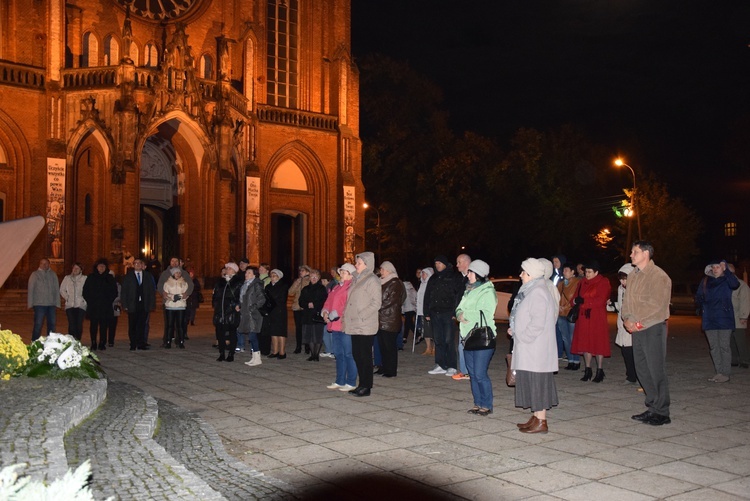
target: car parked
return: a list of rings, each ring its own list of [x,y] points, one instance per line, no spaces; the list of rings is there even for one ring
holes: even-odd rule
[[[507,322],[509,318],[509,302],[511,298],[518,290],[520,286],[520,280],[517,278],[507,277],[509,278],[496,278],[491,280],[495,288],[498,301],[494,315],[494,320],[497,322]]]

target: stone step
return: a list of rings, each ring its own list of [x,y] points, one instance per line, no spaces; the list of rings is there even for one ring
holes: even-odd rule
[[[159,413],[157,401],[132,385],[109,381],[106,400],[92,416],[65,436],[65,451],[70,467],[76,468],[87,459],[91,459],[92,473],[91,489],[96,499],[103,499],[113,495],[115,499],[184,500],[222,500],[227,499],[212,488],[197,475],[181,464],[153,439]]]

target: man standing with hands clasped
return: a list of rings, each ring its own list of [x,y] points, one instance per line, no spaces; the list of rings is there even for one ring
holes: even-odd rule
[[[646,241],[638,241],[633,244],[630,258],[635,268],[628,276],[628,286],[623,298],[622,309],[622,316],[624,327],[632,336],[636,374],[644,390],[647,410],[643,413],[632,416],[634,420],[657,426],[671,423],[669,411],[670,401],[665,359],[666,359],[667,323],[671,293],[671,280],[667,274],[652,261],[654,250],[652,244]]]

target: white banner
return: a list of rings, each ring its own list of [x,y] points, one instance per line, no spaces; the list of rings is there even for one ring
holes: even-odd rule
[[[259,247],[260,209],[260,177],[246,177],[246,205],[247,209],[246,214],[246,254],[251,264],[256,266],[260,264]]]
[[[356,213],[355,190],[355,186],[343,186],[344,215],[344,261],[353,264],[355,259],[355,221]]]
[[[65,196],[66,160],[58,158],[47,158],[47,203],[46,207],[47,243],[47,255],[52,262],[62,262],[64,257],[63,254],[64,232],[64,219],[66,211]]]

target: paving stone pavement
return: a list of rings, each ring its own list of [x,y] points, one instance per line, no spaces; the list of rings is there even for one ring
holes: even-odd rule
[[[581,373],[561,370],[556,378],[561,404],[549,412],[550,434],[529,436],[518,432],[514,423],[527,421],[528,413],[514,407],[512,390],[503,385],[504,358],[496,354],[489,369],[495,390],[494,413],[486,418],[465,414],[471,403],[469,383],[426,373],[433,361],[409,350],[401,352],[398,378],[376,378],[372,397],[360,398],[325,388],[334,378],[334,361],[306,362],[304,356],[290,354],[286,360],[266,360],[258,368],[244,365],[250,354],[240,353],[234,363],[215,362],[209,311],[200,310],[198,325],[191,328],[187,349],[129,352],[125,340],[100,355],[111,383],[128,383],[155,397],[202,418],[218,434],[228,454],[264,476],[284,483],[288,494],[304,499],[378,499],[384,496],[420,499],[569,499],[598,498],[610,500],[669,499],[750,499],[750,371],[738,368],[728,384],[711,384],[706,379],[713,374],[708,348],[696,317],[674,317],[670,321],[668,357],[673,423],[657,428],[631,421],[630,416],[643,410],[643,396],[634,386],[621,384],[625,371],[616,346],[605,364],[606,380],[600,384],[579,382]],[[29,314],[18,322],[19,334],[31,328]],[[160,333],[160,315],[152,315],[152,333]],[[168,415],[167,405],[159,410]]]

